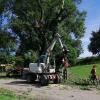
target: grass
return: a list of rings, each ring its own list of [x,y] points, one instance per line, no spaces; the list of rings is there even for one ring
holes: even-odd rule
[[[91,83],[93,82],[89,81],[89,76],[91,75],[91,71],[93,64],[88,64],[90,65],[84,65],[76,66],[68,68],[68,80],[62,83],[63,84],[72,85],[74,85],[78,86],[76,85],[80,86],[78,85],[82,86],[82,89],[84,86],[95,85],[100,85],[100,80],[99,82],[98,80],[99,83],[95,82],[97,83]],[[97,76],[99,77],[99,81],[100,79],[100,63],[95,65],[98,67],[96,67],[97,71]]]
[[[6,89],[0,88],[0,100],[17,100],[16,96],[14,95],[12,91]]]
[[[83,79],[88,78],[89,78],[89,77],[93,64],[89,64],[91,65],[84,65],[72,67],[68,69],[69,73],[69,78],[74,78],[74,79],[77,78],[85,78]],[[99,76],[100,78],[100,64],[96,64],[97,68],[96,66],[97,72],[97,76]],[[71,77],[71,76],[72,76],[73,77]]]
[[[6,76],[6,72],[0,72],[0,76]]]
[[[18,91],[18,93],[15,91],[7,90],[9,89],[0,88],[0,100],[39,100],[34,98],[33,98],[29,95],[24,93],[23,95],[23,93],[19,93]],[[41,100],[42,100],[42,99],[41,98]]]

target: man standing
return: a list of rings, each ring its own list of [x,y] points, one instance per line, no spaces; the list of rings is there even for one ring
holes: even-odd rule
[[[69,65],[68,60],[69,59],[65,58],[61,61],[63,61],[63,67],[64,65],[63,72],[63,78],[64,80],[67,79],[67,69]]]
[[[93,65],[93,67],[91,71],[91,79],[93,80],[97,80],[96,69],[96,65]]]

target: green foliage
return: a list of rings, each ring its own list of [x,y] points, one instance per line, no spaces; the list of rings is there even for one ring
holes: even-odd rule
[[[11,36],[11,34],[2,30],[0,30],[0,51],[4,51],[8,54],[15,49],[15,37],[13,36]]]
[[[0,52],[0,63],[6,63],[6,53],[2,52]]]
[[[17,100],[16,96],[13,94],[13,92],[6,89],[0,88],[0,99],[3,100]]]
[[[15,60],[15,56],[11,55],[7,56],[6,54],[7,62],[8,63],[13,64]]]
[[[16,60],[16,62],[15,66],[28,67],[29,67],[29,63],[31,62],[35,62],[36,61],[38,57],[38,53],[31,50],[29,51],[23,55],[21,56],[17,56],[15,62]]]
[[[91,71],[91,70],[93,66],[93,64],[89,64],[85,65],[86,64],[82,65],[77,65],[68,69],[68,70],[70,73],[69,78],[74,80],[77,79],[85,79],[89,78]],[[97,76],[100,77],[100,65],[98,62],[96,65],[97,72]]]
[[[72,47],[69,47],[68,58],[70,66],[71,65],[75,65],[77,61],[77,54],[76,50]]]
[[[96,69],[97,77],[99,78],[98,82],[96,79],[93,83],[93,80],[90,80],[91,72],[92,67],[93,69],[93,64],[89,64],[85,65],[87,64],[82,65],[78,65],[68,68],[68,80],[63,84],[74,85],[79,85],[77,86],[81,88],[80,89],[88,90],[86,89],[90,90],[92,88],[91,85],[94,87],[93,85],[97,86],[98,85],[100,84],[100,63],[97,63],[96,65]],[[91,87],[86,87],[89,86]],[[80,87],[81,86],[83,87]]]
[[[47,52],[46,51],[52,40],[57,32],[63,37],[65,45],[70,49],[70,53],[72,53],[73,54],[68,54],[71,62],[73,65],[76,61],[75,60],[77,56],[79,56],[80,53],[82,49],[81,46],[81,42],[80,38],[83,36],[85,28],[84,25],[84,23],[86,12],[80,12],[77,6],[80,2],[81,4],[81,0],[39,0],[14,0],[16,1],[10,0],[6,1],[4,0],[1,5],[5,4],[5,6],[1,6],[5,8],[5,12],[7,12],[11,12],[10,15],[12,15],[10,21],[9,28],[11,28],[14,33],[15,33],[20,44],[18,49],[16,53],[16,55],[23,55],[29,51],[30,50],[32,50],[39,53],[39,55],[45,52]],[[8,13],[8,17],[9,15],[9,13]],[[74,58],[74,59],[72,58],[73,56]],[[29,59],[31,58],[26,58]]]
[[[91,64],[93,64],[100,63],[100,57],[98,56],[94,57],[88,57],[80,59],[77,60],[79,61],[75,64],[78,65]]]
[[[72,66],[75,65],[77,61],[77,53],[75,49],[69,46],[68,49],[69,50],[66,56],[68,58],[68,62],[70,66]],[[63,54],[62,53],[58,53],[59,51],[56,51],[56,56],[55,56],[56,60],[55,63],[56,63],[56,71],[58,71],[61,68],[65,66],[62,65]],[[58,53],[58,54],[57,54]]]
[[[24,60],[22,56],[17,56],[15,61],[15,63],[16,61],[15,66],[19,66],[24,67]]]
[[[7,63],[11,63],[9,64],[13,63],[14,60],[15,62],[15,56],[9,55],[8,55],[4,52],[0,52],[0,63],[6,64]]]
[[[24,54],[23,59],[24,57],[24,67],[29,67],[29,63],[31,62],[31,63],[36,61],[38,58],[38,53],[31,50],[29,51],[28,52]]]
[[[96,54],[100,56],[100,40],[99,42],[100,38],[100,28],[98,31],[94,32],[93,30],[92,34],[91,32],[92,36],[90,39],[90,43],[88,47],[89,51],[90,51],[94,54]]]

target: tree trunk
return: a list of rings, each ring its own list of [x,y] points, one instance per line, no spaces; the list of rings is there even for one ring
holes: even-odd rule
[[[46,53],[48,46],[48,41],[46,35],[46,34],[45,32],[41,39],[41,49],[40,54]]]

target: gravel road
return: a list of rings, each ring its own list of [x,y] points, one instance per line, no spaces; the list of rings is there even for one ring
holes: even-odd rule
[[[60,85],[50,84],[49,86],[45,86],[41,87],[38,83],[31,84],[27,84],[26,81],[19,79],[0,79],[0,87],[9,89],[17,92],[18,93],[22,93],[22,94],[37,98],[39,100],[100,100],[100,91],[94,90],[90,91],[86,90],[81,90],[69,87],[69,86]]]

